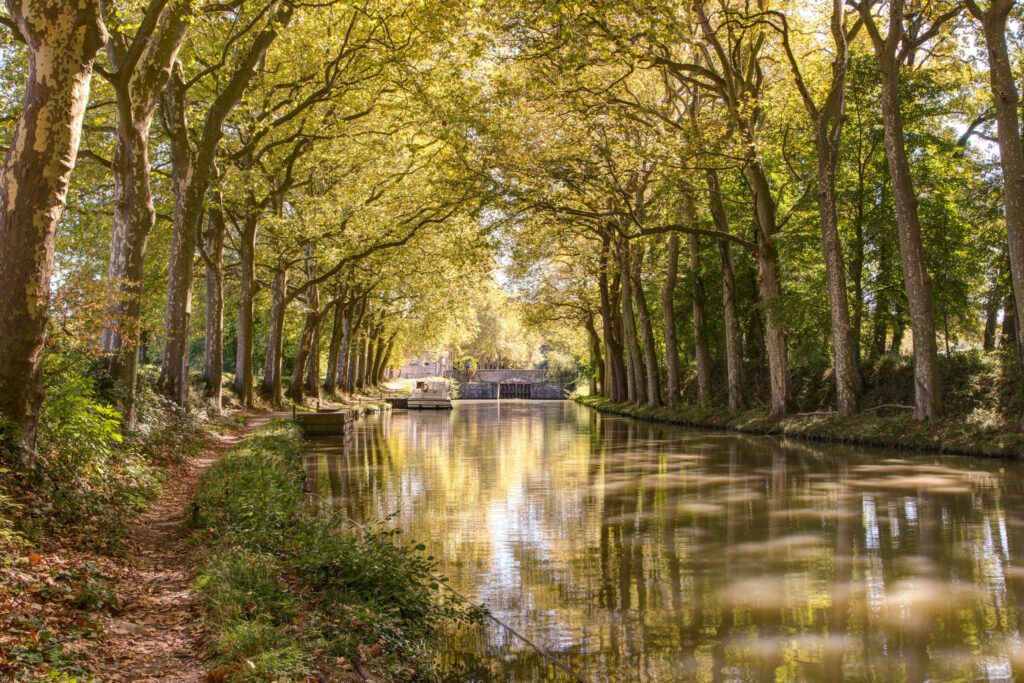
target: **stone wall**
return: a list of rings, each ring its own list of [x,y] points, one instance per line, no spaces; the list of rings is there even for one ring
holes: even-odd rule
[[[464,399],[497,399],[497,384],[490,382],[464,382],[459,384],[459,398]]]
[[[535,399],[552,400],[563,400],[568,398],[568,392],[564,386],[552,383],[545,382],[531,385],[531,398]]]
[[[498,382],[464,382],[459,385],[459,398],[470,400],[493,400],[498,398]],[[563,400],[568,398],[568,392],[562,385],[545,382],[530,383],[530,395],[531,399],[550,400]]]

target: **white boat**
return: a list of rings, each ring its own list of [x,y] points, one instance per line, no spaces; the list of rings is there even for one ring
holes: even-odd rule
[[[447,383],[440,382],[417,381],[407,404],[409,409],[452,409],[452,403],[448,395]]]

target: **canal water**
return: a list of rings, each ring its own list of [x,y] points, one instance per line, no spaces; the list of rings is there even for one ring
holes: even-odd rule
[[[306,476],[320,503],[364,524],[391,518],[407,538],[425,542],[454,587],[490,609],[496,618],[549,653],[556,665],[500,625],[454,634],[444,658],[453,680],[519,681],[568,679],[562,666],[587,681],[890,680],[1011,680],[1024,670],[1020,620],[1024,605],[1024,483],[1019,466],[1004,461],[909,454],[685,429],[602,415],[570,402],[461,402],[450,412],[397,412],[360,420],[349,443],[322,439],[310,443]]]

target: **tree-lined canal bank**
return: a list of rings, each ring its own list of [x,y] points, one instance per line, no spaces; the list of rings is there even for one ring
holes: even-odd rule
[[[1024,453],[1024,433],[975,426],[957,418],[924,422],[913,420],[909,414],[890,409],[890,414],[863,413],[845,418],[829,411],[793,415],[779,419],[772,419],[766,411],[757,409],[735,412],[691,406],[673,408],[617,403],[595,396],[576,396],[576,402],[604,413],[693,429],[729,431],[748,435],[777,436],[810,441],[876,448],[982,457],[1017,458]]]
[[[321,504],[363,524],[388,519],[407,537],[426,544],[454,585],[588,680],[652,681],[779,678],[920,680],[962,678],[1006,680],[1022,671],[1019,626],[1024,597],[1024,549],[1015,541],[1024,522],[1024,479],[1016,466],[1003,461],[898,452],[695,430],[601,414],[575,403],[507,402],[458,402],[451,414],[399,412],[360,419],[348,444],[324,439],[307,444],[306,481]],[[454,638],[445,659],[452,670],[475,680],[542,680],[551,669],[538,654],[498,628]]]

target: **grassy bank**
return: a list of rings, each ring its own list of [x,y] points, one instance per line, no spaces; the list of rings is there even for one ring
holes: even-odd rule
[[[600,397],[578,397],[576,401],[602,411],[648,420],[701,428],[737,431],[743,433],[776,435],[828,442],[993,457],[1013,457],[1024,455],[1024,385],[1017,379],[1016,359],[1001,353],[962,352],[939,357],[945,413],[943,418],[922,423],[913,419],[914,381],[912,357],[885,355],[862,363],[861,373],[864,383],[859,414],[841,418],[834,412],[834,388],[830,368],[804,368],[795,373],[793,388],[794,414],[781,420],[772,420],[765,409],[767,383],[749,372],[747,401],[757,406],[732,413],[725,409],[724,387],[713,386],[712,408],[697,408],[694,383],[691,377],[684,388],[684,406],[674,409],[613,403]]]
[[[203,476],[197,497],[196,542],[203,552],[197,584],[210,634],[209,649],[226,680],[362,680],[366,674],[381,680],[406,680],[429,673],[432,665],[431,648],[448,623],[475,618],[471,611],[452,601],[433,576],[436,562],[425,554],[421,544],[399,542],[396,531],[352,529],[334,515],[317,515],[305,500],[300,456],[301,436],[295,425],[276,421],[258,431],[219,460]]]
[[[772,420],[762,408],[731,413],[723,409],[702,409],[693,405],[672,409],[612,402],[602,397],[576,397],[577,402],[603,412],[627,416],[645,420],[698,428],[735,431],[748,434],[777,435],[818,441],[889,448],[994,457],[1015,457],[1024,455],[1024,433],[1011,431],[1005,428],[975,424],[953,417],[923,423],[915,421],[907,411],[892,415],[878,415],[867,412],[844,418],[831,414],[798,414],[779,420]]]

